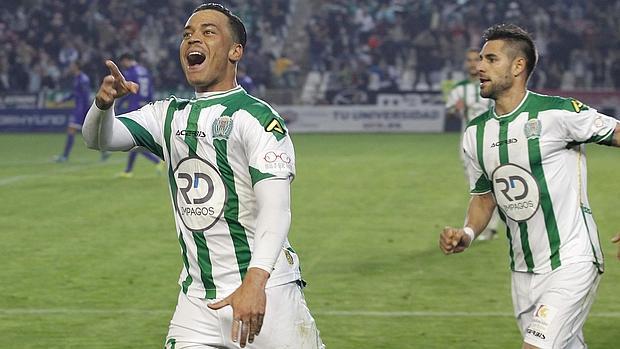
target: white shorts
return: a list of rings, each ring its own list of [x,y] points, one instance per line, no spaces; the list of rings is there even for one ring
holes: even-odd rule
[[[319,336],[319,332],[306,304],[303,293],[300,286],[294,282],[266,289],[266,310],[262,328],[259,335],[254,338],[254,343],[247,343],[245,348],[252,349],[271,349],[284,348],[307,349],[321,349],[325,348]],[[192,297],[180,292],[176,309],[170,324],[165,344],[165,349],[212,349],[239,348],[239,344],[231,341],[232,322],[232,308],[228,306],[217,310],[208,309],[207,304],[215,303],[221,299],[210,300]]]
[[[514,310],[517,321],[525,342],[542,349],[574,349],[587,348],[584,341],[582,329],[594,299],[600,279],[596,266],[590,262],[568,264],[546,274],[537,274],[518,272],[512,272],[512,297]]]

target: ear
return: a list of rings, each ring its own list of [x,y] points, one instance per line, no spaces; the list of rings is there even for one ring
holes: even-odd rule
[[[516,77],[522,73],[526,73],[526,58],[517,56],[514,60],[513,62],[512,71],[513,76]]]
[[[243,54],[243,47],[242,45],[237,43],[238,44],[233,44],[233,45],[229,51],[228,56],[229,60],[236,63],[240,60]]]

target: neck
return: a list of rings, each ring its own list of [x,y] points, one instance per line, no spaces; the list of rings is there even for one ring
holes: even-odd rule
[[[236,81],[236,79],[231,80],[227,80],[216,82],[212,84],[204,86],[196,86],[194,90],[198,93],[211,92],[226,91],[234,88],[238,85]]]
[[[508,90],[507,90],[500,96],[495,100],[495,111],[497,115],[504,115],[512,111],[520,104],[524,97],[526,93],[525,86],[518,86],[514,85]]]

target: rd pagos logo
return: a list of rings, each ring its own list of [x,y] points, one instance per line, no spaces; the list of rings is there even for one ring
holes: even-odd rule
[[[515,221],[520,222],[528,220],[537,212],[540,202],[540,194],[538,185],[535,179],[530,172],[519,166],[514,164],[506,164],[497,168],[492,174],[494,193],[498,206],[507,217]]]
[[[226,188],[221,176],[215,166],[204,160],[199,158],[190,157],[180,161],[174,172],[174,178],[177,187],[175,207],[183,223],[189,230],[196,231],[202,231],[210,229],[220,218],[223,212],[226,201]]]

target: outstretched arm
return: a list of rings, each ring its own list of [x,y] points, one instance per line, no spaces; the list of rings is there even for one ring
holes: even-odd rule
[[[115,117],[113,109],[114,100],[122,97],[130,93],[134,93],[138,92],[139,86],[135,83],[130,81],[126,81],[116,65],[111,61],[107,60],[106,65],[111,72],[103,80],[94,102],[86,116],[82,132],[87,145],[90,149],[105,150],[129,150],[135,146],[133,138],[125,126],[118,120]]]
[[[465,224],[463,228],[459,228],[445,227],[440,235],[440,249],[446,254],[458,253],[464,251],[471,243],[484,229],[487,225],[491,217],[496,206],[496,202],[491,192],[485,194],[472,196],[468,209]]]

